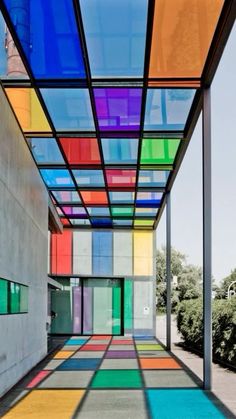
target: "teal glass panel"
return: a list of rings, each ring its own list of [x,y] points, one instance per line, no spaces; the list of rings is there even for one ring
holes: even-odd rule
[[[23,313],[28,312],[28,287],[23,285],[20,285],[20,312]]]
[[[104,179],[102,170],[86,170],[82,169],[80,170],[73,170],[73,173],[75,177],[77,184],[79,188],[82,187],[105,187]]]
[[[110,281],[112,281],[112,334],[115,335],[119,335],[121,332],[121,292],[120,281],[116,279]]]
[[[42,163],[47,164],[64,164],[65,166],[65,162],[55,139],[53,138],[29,138],[28,141],[29,147],[32,152],[35,159],[38,164]]]
[[[124,328],[126,332],[127,328],[129,330],[131,330],[133,326],[133,281],[128,279],[125,279],[124,284]]]
[[[58,88],[48,89],[44,88],[40,90],[52,120],[56,130],[59,131],[94,131],[95,129],[90,99],[88,90],[83,88],[80,89],[76,88]]]
[[[40,171],[44,180],[44,181],[48,187],[73,187],[75,186],[70,175],[69,171],[65,169],[41,169]]]
[[[148,0],[121,0],[117,1],[107,0],[80,0],[82,14],[92,77],[121,77],[143,77],[146,34],[148,4]]]
[[[159,170],[161,171],[155,170],[140,170],[139,175],[138,182],[138,186],[141,187],[165,187],[167,182],[170,171],[165,171]]]
[[[113,138],[102,138],[102,145],[103,153],[105,164],[137,164],[137,159],[138,147],[139,139]]]
[[[16,283],[10,282],[10,313],[12,314],[21,312],[20,311],[20,285]]]
[[[5,280],[0,278],[0,314],[7,314],[8,312],[8,281]]]
[[[183,131],[186,123],[196,90],[194,89],[148,89],[147,96],[145,115],[144,130],[147,131],[170,130],[179,131]]]
[[[52,319],[51,328],[51,333],[65,334],[73,332],[73,320],[72,316],[71,295],[71,290],[65,291],[60,290],[56,291],[52,290],[51,293],[51,309],[56,315],[54,319]]]

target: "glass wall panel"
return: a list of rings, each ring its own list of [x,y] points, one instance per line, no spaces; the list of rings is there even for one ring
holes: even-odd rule
[[[80,1],[88,51],[92,77],[142,77],[143,73],[145,48],[146,32],[147,16],[148,4],[147,0],[121,0],[117,1],[97,0],[83,0]]]
[[[120,334],[121,332],[121,292],[120,281],[118,280],[112,279],[114,280],[111,280],[113,284],[112,289],[112,333],[113,335]]]
[[[128,232],[120,231],[113,231],[113,255],[114,275],[122,276],[132,275],[133,266],[132,249],[133,241],[132,232],[126,231]]]
[[[51,265],[52,273],[57,274],[71,274],[72,262],[72,231],[68,230],[69,229],[64,229],[62,234],[52,234],[51,238],[52,242],[51,250],[52,252],[52,261]]]
[[[153,291],[153,281],[134,281],[134,291],[133,289],[134,295],[134,334],[149,335],[153,336],[153,300],[154,296]]]
[[[55,139],[53,138],[48,138],[42,137],[44,138],[32,138],[28,139],[28,141],[29,147],[33,154],[37,163],[52,164],[64,164],[65,166],[65,162]]]
[[[101,161],[99,149],[98,144],[96,138],[80,138],[60,138],[59,140],[63,149],[69,164],[88,165],[101,165]]]
[[[8,311],[12,314],[21,312],[20,311],[20,285],[16,283],[10,282],[10,293],[9,297],[10,297],[9,305],[10,311]]]
[[[125,279],[124,284],[124,327],[126,333],[128,331],[126,330],[132,331],[133,323],[133,280]]]
[[[80,334],[82,333],[81,314],[81,287],[79,286],[72,286],[72,292],[73,312],[73,333],[77,333]]]
[[[92,231],[74,231],[73,234],[73,274],[91,275],[92,273]]]
[[[0,314],[7,314],[8,312],[8,281],[5,280],[0,278]]]
[[[132,233],[134,242],[133,246],[134,258],[134,275],[141,276],[139,275],[145,276],[149,276],[153,275],[153,232],[148,232],[136,231]]]
[[[106,276],[113,275],[113,265],[112,261],[113,257],[113,251],[112,253],[113,248],[112,241],[112,232],[108,231],[93,231],[92,236],[92,248],[93,254],[92,252],[93,260],[92,258],[93,270],[93,275],[104,275]]]
[[[102,145],[103,153],[105,164],[120,164],[122,161],[122,164],[137,164],[137,159],[138,147],[139,139],[111,138],[102,138]]]

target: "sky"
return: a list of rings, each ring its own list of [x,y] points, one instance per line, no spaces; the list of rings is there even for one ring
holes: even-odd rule
[[[236,115],[236,24],[230,35],[211,87],[212,123],[212,268],[214,279],[218,282],[236,268],[236,137],[235,133]],[[187,255],[187,261],[198,266],[202,266],[202,165],[201,155],[202,151],[201,138],[201,118],[200,116],[171,193],[172,246]],[[158,248],[165,244],[165,211],[156,230]]]

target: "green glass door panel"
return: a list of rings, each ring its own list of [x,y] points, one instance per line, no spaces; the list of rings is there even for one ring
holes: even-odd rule
[[[106,282],[110,280],[92,279],[94,291],[93,292],[93,334],[112,334],[112,287],[106,286]]]
[[[21,312],[20,311],[20,285],[16,283],[10,282],[10,313],[12,314]]]
[[[61,334],[66,333],[72,333],[73,331],[72,311],[71,304],[71,298],[70,291],[51,291],[51,309],[57,316],[52,320],[51,329],[51,333],[56,333]]]
[[[7,314],[8,312],[8,282],[5,280],[0,278],[0,314]]]
[[[133,325],[133,315],[132,311],[133,303],[133,281],[131,280],[126,279],[124,282],[124,326],[125,330],[128,329],[132,329]]]
[[[112,329],[112,334],[116,335],[121,333],[121,292],[120,281],[118,280],[113,280],[115,281],[112,288],[113,307],[112,318],[113,316]]]

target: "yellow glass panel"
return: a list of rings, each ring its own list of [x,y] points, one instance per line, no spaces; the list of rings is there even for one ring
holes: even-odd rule
[[[134,275],[139,276],[149,276],[153,275],[153,231],[133,231],[134,261]]]
[[[154,20],[149,73],[149,78],[155,78],[159,77],[173,78],[200,77],[205,63],[210,46],[217,24],[222,8],[224,0],[157,0],[155,4]]]
[[[23,132],[51,132],[51,129],[49,125],[45,115],[34,89],[28,88],[6,88],[5,90],[9,100],[12,106]]]

